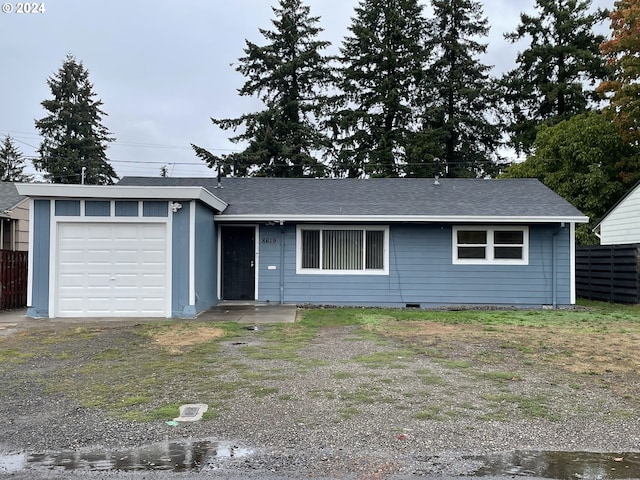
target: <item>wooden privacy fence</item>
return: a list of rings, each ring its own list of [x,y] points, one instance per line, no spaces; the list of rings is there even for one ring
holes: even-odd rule
[[[28,260],[28,252],[20,251],[0,250],[0,310],[14,309],[25,307],[27,302],[27,282]]]
[[[623,245],[577,247],[576,252],[576,295],[582,298],[620,303],[635,304],[640,303],[640,244]]]

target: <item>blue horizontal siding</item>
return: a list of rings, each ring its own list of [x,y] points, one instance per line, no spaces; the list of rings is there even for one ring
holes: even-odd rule
[[[553,303],[553,235],[558,233],[556,241],[557,303],[570,304],[570,277],[569,227],[559,230],[555,225],[532,225],[529,229],[529,265],[454,265],[452,261],[452,227],[436,225],[406,225],[390,227],[389,275],[322,275],[296,274],[296,232],[295,225],[286,225],[283,240],[278,227],[261,226],[260,237],[266,239],[264,243],[260,243],[259,300],[277,300],[280,290],[280,245],[284,239],[283,299],[284,303],[379,306],[403,306],[409,303],[417,303],[424,307],[444,305],[488,305],[539,306]]]

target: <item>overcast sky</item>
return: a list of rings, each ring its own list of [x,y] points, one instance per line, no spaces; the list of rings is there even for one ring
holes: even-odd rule
[[[157,176],[165,163],[171,176],[215,176],[195,155],[189,144],[194,143],[217,153],[228,153],[240,148],[226,140],[230,134],[213,126],[209,118],[232,118],[261,108],[259,102],[236,95],[245,79],[230,65],[243,55],[244,39],[263,44],[258,28],[272,29],[273,9],[278,0],[51,0],[38,3],[46,10],[41,13],[17,13],[20,3],[12,1],[3,3],[0,15],[0,140],[9,133],[26,158],[34,156],[41,140],[33,122],[46,114],[39,103],[52,96],[46,80],[60,68],[68,52],[73,54],[89,71],[94,90],[108,115],[102,121],[116,138],[106,153],[119,176],[132,175]],[[513,31],[518,23],[520,11],[533,11],[534,0],[484,0],[484,11],[491,25],[488,54],[483,63],[494,66],[495,74],[513,67],[515,56],[522,46],[512,45],[503,39],[503,33]],[[348,30],[358,0],[307,0],[312,15],[320,16],[321,38],[332,42],[331,54],[336,52]],[[613,0],[593,0],[593,7],[613,8]],[[601,27],[604,34],[609,35],[608,23]]]

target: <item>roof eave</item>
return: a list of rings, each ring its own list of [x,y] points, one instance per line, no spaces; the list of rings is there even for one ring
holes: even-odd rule
[[[229,215],[216,215],[215,220],[220,223],[235,222],[305,222],[360,223],[364,222],[387,223],[508,223],[557,223],[561,222],[572,223],[588,223],[588,217],[584,216],[476,216],[469,215],[457,216],[405,215],[401,216],[393,215],[298,215],[283,215],[269,214],[261,215],[249,214],[245,215],[237,214]]]
[[[228,204],[217,197],[204,187],[188,186],[140,186],[98,185],[35,184],[16,184],[19,193],[29,197],[52,198],[75,198],[128,199],[145,199],[183,201],[198,200],[219,212],[224,212]]]

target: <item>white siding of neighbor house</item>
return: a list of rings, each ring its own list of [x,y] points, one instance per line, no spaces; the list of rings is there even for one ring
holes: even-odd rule
[[[602,245],[627,244],[640,243],[640,184],[612,210],[600,224],[600,236]]]

